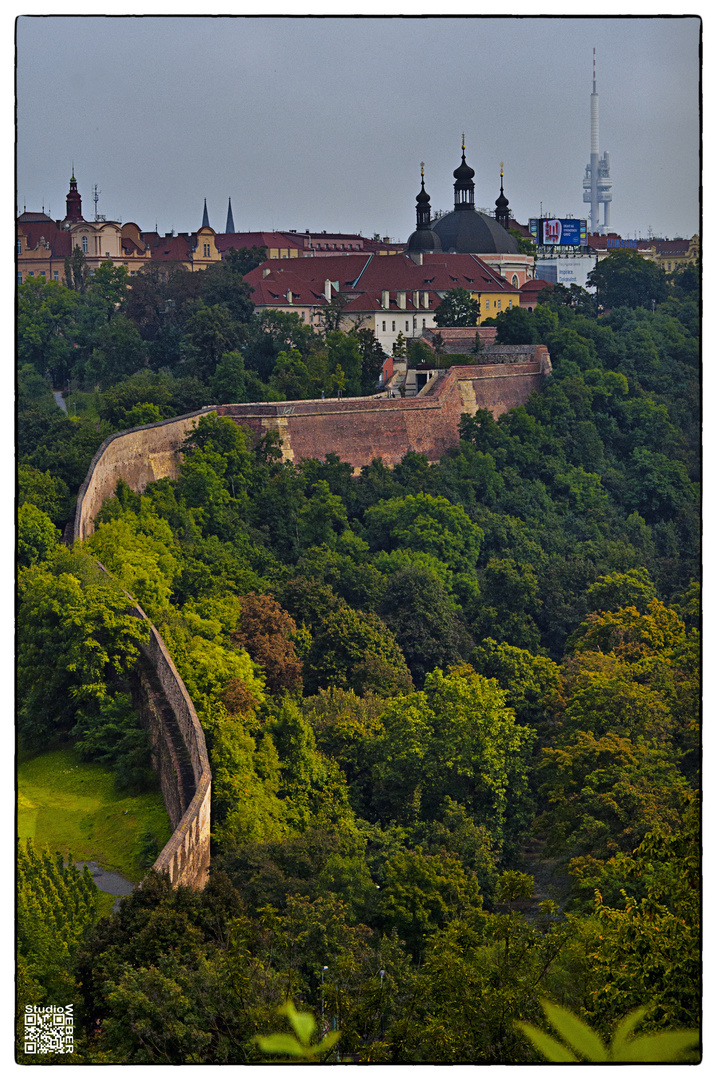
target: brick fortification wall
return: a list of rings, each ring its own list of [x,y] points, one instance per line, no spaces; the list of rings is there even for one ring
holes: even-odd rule
[[[230,417],[259,436],[273,430],[281,434],[283,459],[296,462],[304,458],[323,458],[331,451],[358,470],[380,456],[389,467],[398,464],[408,450],[424,453],[432,463],[458,445],[461,414],[473,414],[480,408],[488,409],[496,416],[526,401],[531,392],[540,390],[551,369],[549,355],[544,346],[487,347],[479,364],[452,367],[443,371],[416,397],[389,399],[381,397],[230,405],[217,406],[216,413]]]
[[[113,497],[120,477],[135,491],[142,491],[150,481],[177,475],[180,447],[199,416],[212,412],[228,416],[260,437],[273,429],[281,435],[284,459],[293,461],[335,453],[357,470],[379,457],[388,465],[396,465],[408,450],[425,453],[431,462],[457,446],[460,417],[485,407],[496,416],[526,401],[531,393],[539,390],[551,370],[549,354],[543,346],[486,347],[479,365],[455,366],[441,372],[418,396],[404,399],[369,398],[214,406],[191,414],[113,435],[98,449],[79,493],[71,539],[83,540],[94,531],[96,517],[105,499]],[[152,868],[169,874],[173,885],[188,884],[201,888],[205,884],[209,865],[211,776],[203,731],[189,696],[157,630],[153,627],[136,672],[135,702],[150,731],[154,766],[160,777],[164,800],[174,832]],[[147,618],[137,606],[137,617]]]
[[[358,470],[380,456],[389,467],[398,463],[409,449],[424,454],[433,462],[458,445],[460,416],[484,407],[496,416],[525,402],[531,393],[540,390],[551,370],[550,357],[545,346],[487,346],[481,355],[481,364],[450,367],[442,372],[416,397],[391,399],[379,397],[210,406],[197,412],[110,436],[97,451],[79,494],[71,539],[84,539],[94,531],[94,522],[104,500],[113,496],[120,477],[135,491],[141,491],[153,480],[176,477],[182,441],[200,416],[213,412],[228,416],[260,437],[273,430],[280,434],[284,459],[297,462],[306,457],[323,459],[331,451]]]
[[[115,494],[117,483],[121,477],[134,491],[141,491],[151,482],[165,477],[176,478],[178,467],[177,451],[198,417],[213,409],[204,409],[197,412],[112,435],[101,445],[92,461],[86,478],[79,490],[72,539],[83,540],[94,531],[94,521],[104,501]]]
[[[204,733],[189,695],[156,628],[150,624],[149,641],[140,647],[141,655],[134,672],[133,702],[150,734],[152,764],[159,777],[165,806],[174,832],[151,867],[159,873],[168,873],[173,886],[185,885],[200,889],[206,884],[210,859],[211,774]],[[130,611],[138,618],[147,621],[145,612],[127,595],[130,602]],[[99,567],[107,574],[106,568],[98,562]]]
[[[192,702],[159,634],[151,625],[149,642],[142,650],[143,654],[136,673],[135,703],[150,732],[153,765],[159,776],[165,804],[174,832],[151,868],[160,873],[168,873],[173,886],[186,885],[201,889],[206,883],[210,859],[211,775],[204,734]]]

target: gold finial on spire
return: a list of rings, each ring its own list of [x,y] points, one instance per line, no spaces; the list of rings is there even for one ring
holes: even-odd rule
[[[501,179],[503,176],[503,162],[501,162],[500,165],[500,173]]]
[[[422,180],[424,177],[424,161],[420,162],[421,174]]]
[[[462,150],[465,151],[465,133],[462,133]]]

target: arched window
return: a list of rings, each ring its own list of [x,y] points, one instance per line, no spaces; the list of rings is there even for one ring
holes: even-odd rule
[[[517,274],[514,274],[512,278],[512,285],[516,288],[520,287],[519,286],[519,280]]]
[[[82,252],[87,255],[88,249],[88,239],[86,235],[83,235],[82,240]]]

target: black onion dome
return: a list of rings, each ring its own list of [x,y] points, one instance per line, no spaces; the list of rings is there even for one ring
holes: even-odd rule
[[[430,203],[430,198],[429,194],[425,190],[425,183],[422,177],[421,184],[421,190],[418,194],[416,198],[416,203]]]
[[[475,175],[475,171],[466,163],[465,156],[465,149],[463,149],[461,163],[453,174],[455,179],[459,181],[469,181],[473,179]]]

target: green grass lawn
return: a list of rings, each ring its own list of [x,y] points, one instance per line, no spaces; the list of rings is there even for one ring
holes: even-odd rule
[[[17,772],[18,810],[18,832],[21,839],[32,837],[37,845],[45,845],[74,859],[94,860],[107,870],[117,871],[133,883],[138,883],[146,872],[141,862],[142,837],[148,829],[153,833],[160,851],[171,835],[171,826],[159,791],[137,795],[126,795],[116,790],[112,771],[99,764],[82,762],[73,747],[70,746],[19,759]]]

